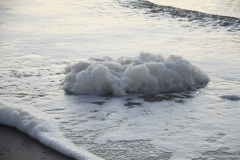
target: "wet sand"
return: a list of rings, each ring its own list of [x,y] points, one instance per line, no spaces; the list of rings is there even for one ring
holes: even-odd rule
[[[66,156],[42,144],[37,140],[34,139],[14,128],[2,125],[0,125],[0,160],[73,160],[75,159]]]

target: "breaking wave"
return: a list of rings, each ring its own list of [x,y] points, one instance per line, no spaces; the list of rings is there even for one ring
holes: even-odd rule
[[[232,30],[235,31],[240,30],[239,26],[240,24],[240,18],[219,15],[209,14],[197,11],[178,8],[170,6],[159,5],[148,1],[146,0],[135,0],[133,1],[124,2],[120,2],[123,6],[128,7],[134,9],[146,9],[148,14],[156,14],[160,13],[163,15],[169,15],[173,17],[180,18],[185,18],[189,21],[196,21],[201,22],[201,26],[207,25],[210,23],[215,26],[222,26],[224,27],[229,26],[233,26]]]
[[[65,69],[66,76],[62,84],[65,91],[70,92],[76,94],[103,94],[124,95],[128,93],[134,92],[134,93],[138,92],[157,91],[164,89],[175,89],[178,87],[185,87],[203,84],[208,82],[209,78],[205,72],[204,72],[198,67],[192,64],[187,60],[175,55],[171,55],[167,58],[162,57],[164,56],[148,53],[142,53],[137,57],[122,57],[115,60],[109,57],[99,58],[91,58],[86,61],[81,61],[70,64]]]
[[[87,150],[83,148],[77,147],[71,142],[64,137],[64,136],[60,134],[58,124],[53,119],[44,114],[40,114],[40,113],[36,111],[37,114],[35,115],[19,107],[11,107],[1,102],[0,103],[0,124],[1,124],[17,128],[19,130],[38,140],[43,144],[67,156],[72,157],[77,160],[94,160],[101,159],[87,151]]]

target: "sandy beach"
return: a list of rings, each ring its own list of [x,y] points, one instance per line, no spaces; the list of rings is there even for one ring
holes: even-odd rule
[[[0,125],[0,160],[73,160],[73,158],[68,157],[46,146],[42,144],[38,141],[34,139],[14,128],[2,125]]]

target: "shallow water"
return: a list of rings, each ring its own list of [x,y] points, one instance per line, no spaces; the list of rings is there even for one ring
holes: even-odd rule
[[[239,159],[240,155],[240,127],[239,118],[240,110],[239,105],[240,71],[240,38],[239,1],[194,1],[189,2],[157,1],[116,1],[112,0],[94,1],[33,1],[23,0],[25,1],[0,1],[0,12],[0,67],[0,91],[1,113],[6,113],[7,117],[0,117],[0,123],[17,127],[30,134],[44,143],[65,154],[69,154],[75,158],[92,158],[91,153],[101,158],[108,159],[225,159]],[[209,83],[203,87],[155,93],[135,93],[117,97],[102,95],[69,95],[62,88],[61,84],[65,77],[65,67],[71,63],[95,57],[100,58],[106,56],[116,59],[122,56],[131,57],[137,57],[141,51],[158,54],[167,57],[172,54],[181,56],[202,69],[210,78]],[[200,11],[200,14],[188,10]],[[14,116],[17,112],[21,116]],[[54,134],[59,138],[52,138]],[[213,13],[221,16],[212,16]],[[20,108],[27,113],[17,109]]]

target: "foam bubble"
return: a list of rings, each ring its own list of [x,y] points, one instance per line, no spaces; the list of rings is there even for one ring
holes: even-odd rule
[[[166,58],[158,54],[145,53],[141,52],[138,57],[122,57],[115,60],[109,57],[101,58],[91,58],[87,61],[81,61],[73,63],[69,65],[65,68],[66,76],[62,84],[64,90],[77,94],[90,94],[92,93],[103,94],[124,95],[130,92],[145,92],[154,90],[157,91],[163,89],[175,89],[178,87],[186,87],[190,86],[203,84],[208,82],[209,78],[206,73],[199,68],[180,56],[172,55]]]
[[[63,136],[59,132],[58,124],[56,124],[57,122],[45,115],[41,115],[38,111],[38,116],[34,115],[29,112],[24,110],[21,108],[16,108],[10,107],[0,102],[0,123],[9,126],[17,128],[21,131],[38,140],[45,145],[50,147],[57,151],[58,151],[70,157],[72,157],[76,159],[86,160],[101,159],[96,156],[90,153],[86,150],[82,148],[77,147]],[[44,119],[42,118],[37,118],[40,117],[44,117]]]

